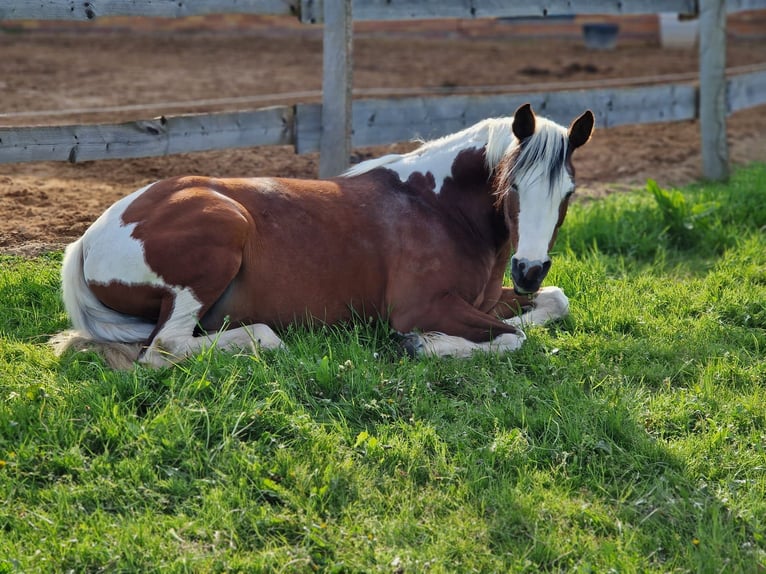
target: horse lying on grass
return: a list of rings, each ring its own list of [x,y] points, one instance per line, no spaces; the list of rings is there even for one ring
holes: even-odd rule
[[[575,188],[571,153],[589,140],[595,119],[588,110],[566,128],[536,115],[526,104],[511,118],[488,119],[458,133],[425,143],[410,153],[386,156],[361,163],[337,178],[319,181],[276,178],[226,179],[183,177],[155,182],[114,203],[79,239],[67,247],[62,268],[63,300],[74,329],[57,335],[52,342],[59,354],[70,348],[89,348],[101,352],[112,367],[125,369],[136,361],[150,366],[164,366],[213,345],[226,350],[282,347],[276,328],[313,322],[336,325],[356,315],[378,317],[404,336],[406,350],[415,355],[468,356],[477,351],[498,353],[518,349],[525,339],[519,324],[538,324],[567,315],[569,301],[558,287],[539,288],[551,265],[549,254]],[[510,259],[514,288],[503,287],[503,278]]]

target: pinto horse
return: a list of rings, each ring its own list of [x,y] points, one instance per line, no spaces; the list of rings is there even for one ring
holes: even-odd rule
[[[488,119],[462,131],[421,145],[412,152],[362,162],[338,177],[319,181],[276,178],[220,179],[205,177],[181,177],[155,182],[114,203],[80,238],[66,248],[62,271],[63,301],[75,329],[59,334],[53,343],[59,353],[71,347],[99,349],[112,367],[119,368],[138,362],[154,366],[170,364],[211,345],[226,350],[282,347],[276,331],[288,325],[312,323],[335,324],[359,316],[380,318],[404,336],[406,349],[413,354],[467,356],[477,351],[502,352],[517,349],[526,338],[519,325],[560,318],[568,312],[568,298],[557,287],[539,288],[551,265],[548,254],[575,188],[571,153],[589,140],[595,120],[588,110],[566,128],[539,116],[526,103],[510,118]],[[514,287],[503,287],[503,279],[510,260]]]

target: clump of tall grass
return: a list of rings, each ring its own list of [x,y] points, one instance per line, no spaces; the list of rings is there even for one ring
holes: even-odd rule
[[[727,184],[703,183],[694,185],[683,191],[663,188],[653,180],[649,180],[644,193],[619,194],[582,205],[568,216],[559,238],[558,249],[570,249],[575,253],[585,253],[592,250],[609,255],[618,255],[644,260],[654,258],[657,253],[669,250],[686,251],[716,255],[735,245],[746,230],[763,230],[766,226],[766,186],[758,183],[766,180],[766,165],[756,164],[749,169],[736,172]]]

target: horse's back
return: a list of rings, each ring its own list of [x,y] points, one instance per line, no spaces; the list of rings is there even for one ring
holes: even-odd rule
[[[380,234],[375,226],[370,195],[349,199],[337,183],[330,181],[309,181],[265,178],[225,179],[188,177],[159,181],[114,204],[84,235],[83,271],[92,291],[102,303],[117,312],[157,320],[165,297],[185,288],[201,304],[200,319],[206,329],[220,328],[224,321],[281,324],[314,318],[331,323],[351,317],[351,309],[382,314],[383,266],[378,258]]]

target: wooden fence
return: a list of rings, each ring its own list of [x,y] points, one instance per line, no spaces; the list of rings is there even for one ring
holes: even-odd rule
[[[322,104],[301,104],[235,112],[182,115],[114,124],[0,128],[0,163],[51,160],[81,161],[112,158],[127,158],[260,145],[294,145],[298,154],[320,150],[320,177],[335,175],[346,167],[351,146],[384,144],[419,137],[432,138],[461,129],[487,117],[512,114],[519,104],[530,101],[535,109],[558,122],[567,121],[586,108],[594,110],[599,126],[700,119],[704,176],[720,180],[728,175],[728,152],[726,146],[726,115],[735,111],[766,103],[766,66],[745,69],[727,79],[725,66],[726,12],[766,8],[766,0],[526,0],[522,3],[499,0],[83,0],[14,0],[11,6],[0,4],[0,19],[26,19],[91,20],[106,16],[179,17],[215,13],[290,14],[307,23],[324,22],[324,67]],[[684,13],[700,17],[700,81],[633,87],[607,87],[546,92],[408,97],[396,99],[352,99],[352,60],[351,21],[361,20],[425,18],[460,18],[651,13],[660,11]]]

